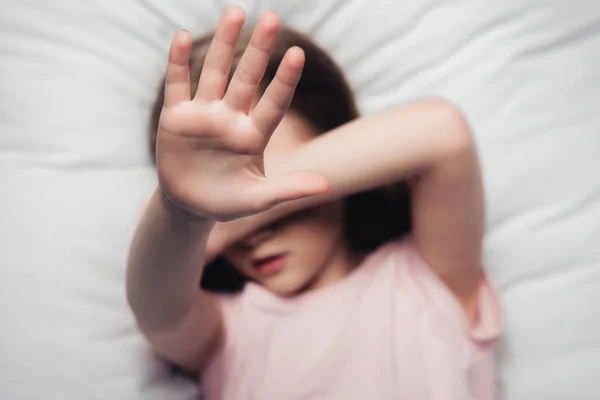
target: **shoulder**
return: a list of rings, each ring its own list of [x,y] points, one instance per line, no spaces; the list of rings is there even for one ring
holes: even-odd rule
[[[223,294],[219,293],[214,295],[214,296],[222,311],[228,313],[234,313],[238,312],[243,298],[243,291],[238,293],[228,294]]]
[[[401,272],[407,269],[413,268],[420,265],[420,258],[417,250],[410,235],[402,238],[390,241],[384,244],[371,253],[364,262],[362,267],[371,267],[375,269],[390,268],[396,271]]]
[[[242,330],[246,329],[256,322],[256,317],[259,316],[273,308],[280,306],[277,297],[261,286],[252,282],[247,282],[242,290],[239,292],[228,294],[223,293],[215,294],[215,298],[220,309],[221,313],[224,332],[223,339],[222,348],[225,352],[239,346],[238,339]]]
[[[428,264],[423,259],[411,237],[407,237],[389,242],[374,252],[369,258],[381,267],[385,265],[394,271],[395,287],[400,308],[411,307],[410,313],[425,315],[430,319],[438,319],[437,323],[451,324],[462,333],[466,334],[465,339],[479,343],[493,343],[500,335],[503,324],[502,308],[498,294],[484,271],[480,279],[476,300],[477,312],[477,318],[474,322],[469,321],[459,300]]]
[[[242,308],[245,296],[245,289],[240,292],[231,294],[215,294],[215,298],[220,309],[221,313],[225,336],[223,345],[227,345],[227,337],[231,337],[234,332],[238,330],[238,324],[237,322],[241,313]]]
[[[220,311],[222,326],[220,341],[212,356],[201,373],[201,379],[204,387],[212,387],[214,382],[220,382],[225,375],[225,371],[230,367],[231,361],[231,355],[235,352],[236,342],[236,337],[240,329],[239,322],[239,317],[241,312],[243,297],[243,292],[231,294],[212,293]]]

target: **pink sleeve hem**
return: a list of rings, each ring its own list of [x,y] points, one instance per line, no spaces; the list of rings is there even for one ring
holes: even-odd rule
[[[489,342],[497,340],[502,333],[503,321],[503,314],[500,299],[484,272],[480,286],[479,300],[478,308],[479,318],[476,326],[470,329],[471,339],[477,342]]]
[[[465,332],[471,341],[482,344],[494,342],[501,334],[503,326],[503,317],[500,299],[489,280],[484,269],[479,286],[478,303],[478,320],[475,326],[471,327],[463,307],[456,296],[427,263],[422,258],[411,237],[391,244],[390,249],[398,254],[405,252],[409,257],[400,262],[399,267],[407,267],[413,272],[408,274],[417,282],[421,282],[417,286],[426,293],[427,302],[433,302],[438,307],[455,315],[464,326]],[[407,261],[409,265],[402,266]]]

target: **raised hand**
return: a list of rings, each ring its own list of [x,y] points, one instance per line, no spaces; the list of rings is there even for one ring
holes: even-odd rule
[[[220,221],[226,221],[261,212],[281,202],[307,197],[327,192],[330,186],[327,178],[316,172],[298,171],[275,177],[264,177],[263,153],[270,137],[287,111],[304,64],[304,52],[299,48],[292,48],[287,51],[278,69],[276,76],[253,108],[259,84],[267,66],[270,51],[275,41],[279,25],[278,16],[270,11],[261,15],[246,49],[228,87],[227,80],[231,66],[234,48],[245,18],[244,11],[237,7],[229,7],[224,13],[208,51],[196,94],[192,100],[190,93],[189,62],[192,41],[188,32],[181,31],[176,34],[171,45],[166,76],[164,103],[159,124],[156,153],[159,183],[164,195],[175,204],[197,215]]]

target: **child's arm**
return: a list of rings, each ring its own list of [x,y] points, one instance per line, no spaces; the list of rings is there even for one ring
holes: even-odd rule
[[[281,62],[275,78],[251,112],[250,107],[256,99],[256,92],[265,70],[278,28],[278,16],[267,12],[259,19],[250,42],[225,92],[235,44],[244,21],[244,13],[239,7],[230,7],[225,12],[208,52],[195,97],[190,97],[189,66],[191,39],[189,33],[179,32],[172,42],[166,76],[165,95],[158,131],[156,156],[159,188],[153,196],[138,227],[131,246],[127,275],[127,296],[139,326],[159,353],[192,372],[201,369],[215,349],[222,334],[223,326],[216,298],[200,290],[199,285],[206,256],[206,239],[215,221],[225,221],[260,212],[278,203],[322,193],[329,189],[329,182],[320,174],[308,172],[293,172],[281,178],[265,178],[263,171],[263,153],[271,135],[283,117],[293,96],[304,62],[303,52],[297,48],[288,50]]]
[[[273,175],[299,168],[321,172],[331,180],[331,192],[311,198],[282,204],[266,212],[217,227],[214,247],[224,247],[227,243],[219,241],[234,239],[264,224],[305,207],[402,180],[407,180],[412,188],[414,240],[423,258],[436,272],[457,296],[471,319],[476,317],[475,300],[481,273],[482,242],[484,226],[484,209],[481,177],[474,142],[467,124],[460,112],[446,101],[431,99],[392,109],[383,113],[358,119],[317,138],[307,144],[277,170],[266,172]]]
[[[203,268],[206,239],[215,222],[211,219],[195,216],[173,205],[158,188],[150,198],[131,245],[127,273],[127,297],[140,327],[157,352],[174,363],[189,371],[196,371],[200,369],[218,343],[221,333],[221,319],[215,298],[199,290],[199,284]]]

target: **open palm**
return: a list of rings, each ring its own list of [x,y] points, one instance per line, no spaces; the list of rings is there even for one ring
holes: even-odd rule
[[[258,87],[267,66],[270,51],[275,41],[279,25],[277,16],[269,11],[261,16],[229,85],[227,81],[232,62],[234,47],[244,21],[244,13],[240,8],[230,7],[224,13],[208,51],[196,93],[193,100],[190,95],[189,61],[191,48],[191,38],[188,32],[178,32],[172,42],[166,76],[164,104],[160,119],[157,142],[157,161],[159,184],[164,194],[175,204],[196,214],[220,221],[226,221],[260,212],[279,203],[323,193],[329,189],[329,183],[325,177],[315,172],[293,172],[277,177],[264,177],[263,152],[271,136],[283,117],[291,101],[304,64],[304,52],[298,48],[289,48],[281,63],[275,77],[253,109],[252,105],[256,99]]]

